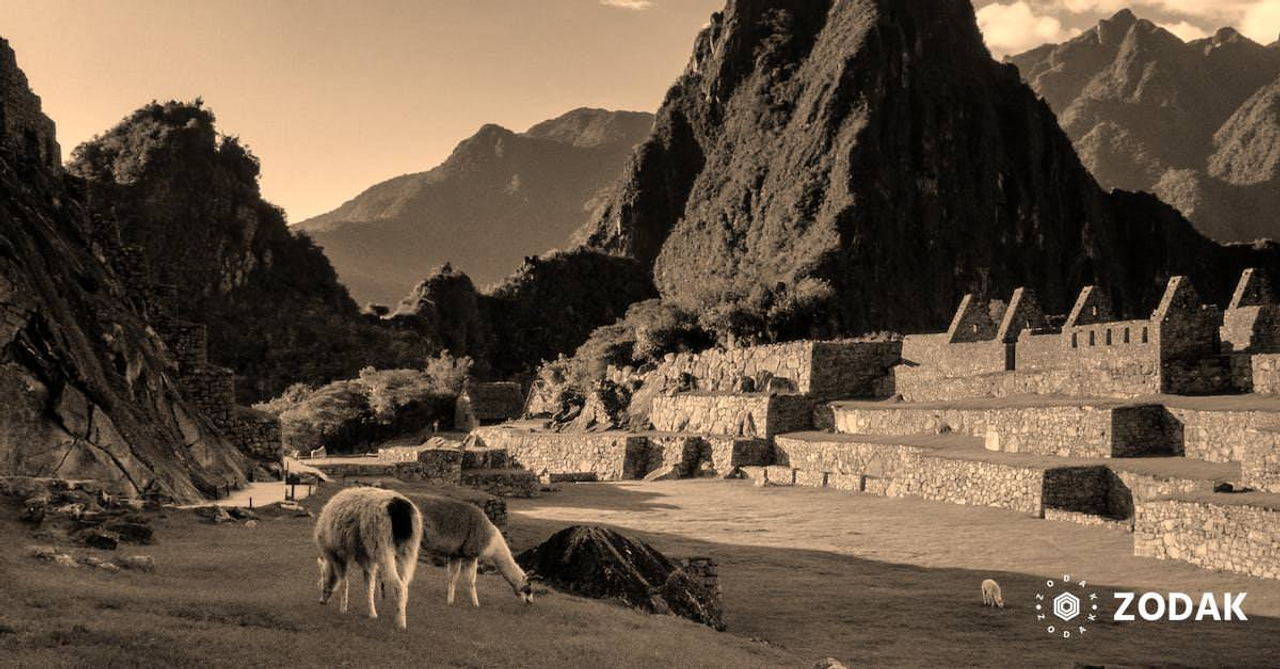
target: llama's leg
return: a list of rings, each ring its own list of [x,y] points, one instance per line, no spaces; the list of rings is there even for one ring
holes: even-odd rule
[[[407,628],[407,612],[408,582],[402,577],[396,563],[396,554],[393,549],[389,549],[384,552],[381,570],[383,577],[380,582],[385,586],[386,582],[390,580],[397,597],[397,626],[401,629]]]
[[[343,584],[343,589],[340,606],[340,612],[346,613],[348,609],[350,584],[350,578],[352,570],[347,562],[341,563],[341,577]]]
[[[321,592],[319,601],[323,605],[327,603],[339,578],[339,571],[334,562],[323,557],[318,559],[321,573],[320,582]]]
[[[447,591],[447,605],[453,605],[455,597],[456,580],[459,572],[460,564],[459,560],[455,558],[448,558],[447,565],[447,578],[448,582]]]
[[[364,566],[364,572],[367,594],[369,618],[374,619],[378,617],[375,601],[379,579],[379,564],[376,562]]]
[[[471,601],[474,607],[479,607],[478,595],[476,588],[476,582],[478,566],[478,558],[470,558],[465,565],[466,575]]]

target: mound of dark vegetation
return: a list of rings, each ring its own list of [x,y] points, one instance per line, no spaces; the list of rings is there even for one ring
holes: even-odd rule
[[[523,568],[537,574],[545,582],[560,590],[584,597],[614,600],[651,613],[668,613],[684,617],[720,630],[724,629],[719,589],[713,564],[707,559],[691,560],[679,566],[647,544],[632,540],[612,530],[595,526],[571,526],[558,532],[539,545],[520,554],[516,559]]]

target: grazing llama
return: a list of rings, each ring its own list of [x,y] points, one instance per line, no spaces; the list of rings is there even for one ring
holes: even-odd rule
[[[414,495],[423,518],[423,549],[429,553],[446,557],[448,578],[447,603],[453,604],[458,576],[465,571],[471,601],[474,606],[479,606],[476,584],[478,561],[482,558],[494,563],[515,594],[527,604],[532,603],[531,579],[515,561],[503,536],[481,509],[470,503],[432,495]]]
[[[981,585],[984,606],[996,606],[1000,608],[1004,608],[1001,588],[997,582],[991,579],[985,579]]]
[[[423,532],[421,515],[416,506],[400,493],[371,487],[356,487],[340,491],[323,508],[318,518],[313,538],[319,550],[321,604],[327,603],[338,580],[343,581],[340,611],[347,612],[352,563],[358,564],[365,576],[370,619],[378,617],[374,601],[375,585],[379,578],[390,580],[398,595],[397,626],[402,629],[406,628],[406,610],[409,585],[413,578]]]

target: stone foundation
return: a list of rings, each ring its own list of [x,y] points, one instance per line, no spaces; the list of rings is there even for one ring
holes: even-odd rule
[[[1167,407],[1167,412],[1171,419],[1169,426],[1170,438],[1176,443],[1182,443],[1182,452],[1185,457],[1213,462],[1242,462],[1249,457],[1255,443],[1269,441],[1254,428],[1280,427],[1280,413],[1265,411],[1212,411],[1172,407]]]
[[[1256,505],[1244,500],[1213,502],[1214,495],[1146,501],[1137,505],[1134,533],[1134,555],[1185,561],[1199,566],[1236,572],[1264,578],[1280,578],[1280,510],[1273,495],[1265,503]]]

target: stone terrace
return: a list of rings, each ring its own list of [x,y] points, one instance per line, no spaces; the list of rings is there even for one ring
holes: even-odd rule
[[[793,485],[1011,509],[1042,519],[1096,525],[1133,534],[1135,553],[1272,578],[1280,575],[1280,397],[1257,394],[1280,386],[1280,309],[1264,276],[1246,271],[1226,311],[1202,304],[1187,279],[1174,276],[1149,319],[1116,320],[1102,291],[1086,286],[1060,328],[1051,328],[1030,290],[1018,289],[1006,305],[966,295],[946,333],[907,336],[901,343],[810,342],[670,356],[646,377],[638,396],[646,399],[651,431],[547,432],[534,423],[483,428],[475,433],[485,444],[506,449],[515,463],[543,474],[597,480],[701,474],[744,475],[763,485]]]

